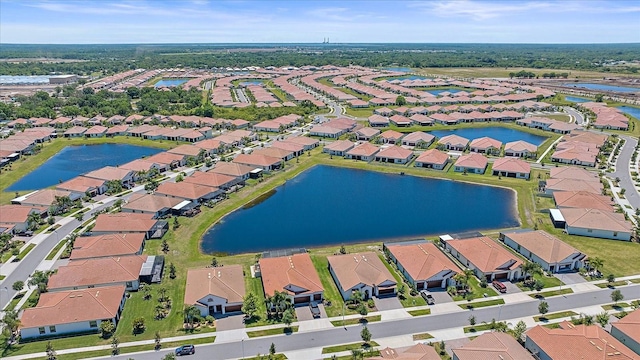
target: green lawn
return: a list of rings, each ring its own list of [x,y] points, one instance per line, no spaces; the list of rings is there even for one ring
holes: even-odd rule
[[[624,286],[627,285],[627,281],[621,280],[619,281],[615,281],[611,283],[607,282],[606,283],[602,283],[594,284],[597,286],[601,288],[614,287]]]
[[[544,288],[559,287],[557,286],[565,285],[560,280],[553,276],[546,276],[544,275],[534,274],[533,278],[536,281],[542,282],[544,284]],[[524,281],[520,281],[516,283],[519,288],[525,291],[534,290],[531,288],[527,287],[524,285]]]
[[[373,115],[374,108],[373,107],[365,108],[354,108],[347,106],[345,106],[345,110],[346,114],[357,118],[361,118],[366,119],[371,116]]]
[[[67,241],[66,240],[62,240],[64,241],[61,241],[53,248],[51,252],[47,255],[46,260],[52,260],[61,248],[66,245]]]
[[[540,116],[564,122],[569,123],[570,119],[571,119],[569,115],[561,114],[545,114]]]
[[[410,293],[410,285],[404,281],[404,279],[400,273],[396,270],[395,265],[390,264],[384,257],[382,254],[378,254],[379,258],[389,271],[394,277],[399,287],[404,286],[405,291],[403,295],[399,294],[398,298],[403,306],[404,307],[410,307],[421,306],[426,305],[426,301],[417,293],[414,297]]]
[[[277,353],[273,356],[272,356],[267,357],[271,360],[286,360],[287,358],[285,355],[280,353]],[[265,359],[263,356],[259,354],[258,356],[252,357],[247,357],[243,359],[247,360],[261,360]]]
[[[26,248],[19,253],[13,260],[13,262],[17,262],[22,260],[36,245],[32,243],[29,243]]]
[[[37,291],[33,291],[31,294],[22,306],[21,309],[31,308],[36,306],[38,302],[39,298],[39,295]]]
[[[328,262],[327,257],[323,254],[320,255],[312,255],[311,258],[315,268],[318,273],[324,289],[324,297],[327,302],[331,302],[331,306],[325,306],[325,311],[329,317],[341,316],[344,308],[345,314],[346,315],[358,313],[356,311],[345,306],[341,295],[328,269]]]
[[[431,311],[430,309],[422,309],[418,310],[408,311],[409,314],[413,316],[419,316],[428,315],[432,312]]]
[[[579,314],[573,311],[561,311],[563,312],[550,313],[543,315],[533,317],[536,322],[541,321],[550,320],[568,317],[575,316]]]
[[[292,327],[287,327],[270,329],[257,331],[248,331],[246,335],[250,338],[260,337],[274,335],[289,334],[293,333],[298,332],[299,327],[297,326],[290,326]]]
[[[628,303],[623,302],[619,302],[616,304],[610,304],[602,305],[602,308],[605,310],[614,310],[618,311],[630,306]]]
[[[357,318],[347,319],[343,322],[342,320],[338,320],[332,321],[331,322],[333,326],[338,327],[359,324],[365,322],[367,323],[381,321],[381,315],[377,315],[373,316],[368,316],[364,317],[364,322],[362,318]]]
[[[505,303],[503,299],[494,299],[492,300],[483,301],[479,302],[475,302],[466,304],[462,304],[458,305],[460,308],[465,309],[474,309],[478,308],[491,306],[500,305]]]
[[[17,294],[16,294],[10,302],[6,305],[5,310],[5,311],[9,311],[15,309],[15,308],[19,302],[24,296],[27,293],[25,292],[21,292]]]
[[[531,294],[529,294],[530,297],[535,298],[543,298],[561,295],[573,293],[573,290],[570,288],[564,288],[566,289],[559,290],[555,290],[543,292],[539,292]]]
[[[463,328],[464,333],[472,333],[480,331],[489,330],[490,330],[492,325],[490,324],[480,324],[482,325],[467,326]]]
[[[427,333],[422,333],[418,334],[414,334],[413,336],[413,340],[415,341],[426,340],[433,338],[433,337],[431,334]]]
[[[487,294],[487,297],[497,296],[497,293],[490,285],[484,288],[480,286],[480,283],[477,278],[474,276],[469,279],[468,285],[470,292],[465,295],[467,296],[457,295],[453,296],[453,300],[456,301],[467,300],[471,300],[484,297],[484,294]]]
[[[373,346],[379,346],[378,342],[372,341],[367,344],[363,343],[363,342],[347,344],[339,345],[335,346],[325,347],[322,350],[322,354],[326,354],[346,351],[357,350],[357,349],[361,350],[365,350]]]

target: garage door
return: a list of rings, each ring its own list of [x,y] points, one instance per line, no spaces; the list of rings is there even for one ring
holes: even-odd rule
[[[497,279],[507,279],[508,277],[508,273],[499,273],[501,274],[496,274],[494,278]]]
[[[428,281],[427,284],[427,288],[441,288],[442,284],[442,281],[440,280],[437,280],[433,281]]]
[[[242,305],[234,305],[232,306],[228,306],[225,308],[225,312],[227,313],[236,312],[242,311],[241,310]]]
[[[310,302],[310,296],[300,296],[302,297],[297,297],[294,299],[294,303],[297,304],[305,303]]]

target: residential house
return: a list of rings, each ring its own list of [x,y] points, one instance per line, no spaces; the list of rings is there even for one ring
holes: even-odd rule
[[[29,226],[29,216],[32,214],[38,214],[39,220],[42,216],[42,215],[47,213],[47,207],[38,207],[22,205],[11,204],[9,205],[0,205],[0,229],[4,228],[7,232],[10,228],[13,233],[20,233],[28,230]],[[0,231],[1,234],[4,231]]]
[[[283,163],[284,161],[288,161],[294,158],[295,152],[290,150],[286,150],[279,147],[266,147],[264,148],[258,148],[252,151],[251,155],[261,155],[280,159]]]
[[[625,214],[589,208],[561,208],[560,211],[565,221],[565,231],[570,235],[575,235],[619,240],[630,241],[633,230],[633,224],[625,219]]]
[[[597,173],[587,170],[583,168],[572,166],[566,166],[562,167],[552,167],[550,170],[550,178],[555,179],[570,179],[582,181],[593,182],[600,183],[600,179]]]
[[[123,187],[130,188],[134,186],[137,179],[136,177],[137,173],[134,171],[111,166],[108,166],[92,171],[83,175],[86,177],[101,180],[106,182],[109,181],[120,181]]]
[[[221,267],[213,267],[198,269],[188,269],[184,301],[185,305],[192,305],[199,309],[200,313],[203,317],[216,314],[224,314],[240,312],[243,304],[243,300],[246,294],[244,280],[243,269],[241,265],[228,265]]]
[[[466,344],[460,347],[452,349],[453,355],[453,360],[478,360],[482,359],[521,360],[534,360],[534,357],[523,348],[520,344],[512,335],[502,332],[487,332],[475,338]]]
[[[82,137],[84,133],[88,130],[86,127],[80,126],[73,126],[65,131],[63,134],[63,137],[67,138]]]
[[[395,296],[397,288],[397,283],[395,279],[374,251],[362,253],[334,255],[327,257],[329,270],[344,300],[349,300],[354,291],[360,291],[366,300],[373,297]]]
[[[412,122],[412,120],[405,116],[396,114],[396,115],[391,116],[389,119],[390,123],[398,127],[406,127],[411,126]]]
[[[46,292],[40,295],[36,307],[25,309],[21,317],[20,335],[22,339],[30,339],[42,337],[60,336],[100,331],[101,323],[105,321],[113,322],[114,326],[119,322],[126,298],[125,285],[56,292]]]
[[[601,210],[603,211],[614,212],[615,210],[614,206],[615,204],[610,197],[586,191],[556,191],[552,193],[557,208],[589,208]]]
[[[437,144],[441,144],[447,150],[461,151],[465,151],[469,143],[469,140],[460,136],[454,134],[445,136],[438,140]]]
[[[151,215],[153,219],[157,219],[172,215],[172,209],[178,205],[183,201],[182,199],[153,194],[146,194],[134,193],[129,199],[127,203],[122,205],[121,212],[128,213],[135,213]]]
[[[387,127],[389,124],[389,119],[386,117],[378,114],[374,114],[374,115],[368,117],[368,120],[369,126],[374,127]]]
[[[418,131],[405,135],[402,139],[402,145],[407,146],[414,146],[412,147],[418,146],[424,148],[428,147],[435,139],[435,136],[425,132]]]
[[[530,165],[528,162],[524,161],[519,158],[511,157],[506,157],[504,158],[499,158],[494,161],[492,168],[492,174],[495,176],[501,176],[517,178],[524,179],[530,179]]]
[[[546,195],[551,195],[557,191],[585,191],[590,192],[596,194],[601,194],[603,190],[603,185],[598,181],[586,181],[577,179],[567,178],[550,178],[545,181],[544,190]]]
[[[213,172],[209,172],[195,171],[189,176],[185,177],[183,181],[186,183],[190,183],[202,185],[228,190],[232,188],[237,185],[244,185],[244,181],[237,178],[233,176]]]
[[[357,140],[364,141],[368,141],[377,136],[380,134],[380,130],[370,127],[363,127],[355,132],[357,139]]]
[[[407,360],[440,360],[441,358],[432,346],[430,346],[424,343],[418,343],[418,344],[408,347],[396,349],[388,347],[380,350],[380,355],[368,359],[372,360],[384,360],[388,359]]]
[[[116,213],[110,214],[99,214],[96,219],[95,224],[92,230],[92,235],[98,235],[114,233],[126,234],[129,233],[145,233],[147,239],[152,238],[160,238],[168,229],[168,223],[165,221],[153,219],[150,214],[124,213]]]
[[[301,253],[288,256],[267,258],[263,257],[259,260],[259,267],[263,285],[265,296],[273,296],[276,291],[286,293],[288,298],[290,298],[293,304],[302,304],[314,301],[322,301],[324,289],[317,272],[308,253]]]
[[[311,150],[316,147],[319,146],[319,140],[305,136],[293,136],[285,139],[283,142],[293,143],[298,144],[303,146],[305,151],[307,151]]]
[[[380,150],[379,147],[369,143],[363,143],[354,147],[350,150],[346,152],[345,157],[350,159],[366,161],[368,162],[375,159],[375,154]]]
[[[488,137],[475,138],[477,139],[472,140],[469,146],[471,152],[483,153],[491,155],[499,155],[501,151],[502,142]]]
[[[208,172],[218,174],[226,175],[234,177],[240,182],[244,182],[245,180],[249,179],[251,171],[255,169],[255,167],[246,165],[239,164],[231,162],[218,162],[213,169],[208,170]]]
[[[314,125],[309,131],[309,135],[314,136],[318,136],[324,138],[337,138],[346,133],[348,130],[337,128],[331,127],[323,125]]]
[[[283,141],[274,141],[271,145],[271,149],[279,149],[283,151],[290,152],[292,155],[292,157],[297,157],[303,154],[305,149],[304,145],[291,142]],[[288,160],[292,158],[287,154]]]
[[[200,204],[214,199],[224,194],[224,191],[216,187],[212,187],[183,181],[181,182],[162,182],[155,191],[155,194],[185,201],[189,201],[195,204]]]
[[[254,169],[259,168],[267,172],[273,171],[279,169],[282,165],[282,159],[277,157],[263,155],[257,154],[239,154],[234,158],[232,162],[235,163],[250,166]]]
[[[193,144],[193,145],[205,150],[207,153],[207,155],[211,156],[215,154],[223,152],[226,146],[224,143],[217,139],[205,139],[207,140],[200,141]]]
[[[454,165],[455,166],[454,171],[457,172],[462,172],[480,174],[484,173],[488,164],[488,159],[484,155],[477,153],[471,153],[460,156],[456,161]]]
[[[425,151],[419,155],[415,161],[415,167],[431,168],[437,170],[443,170],[446,166],[449,161],[449,155],[446,153],[436,149],[432,149]]]
[[[64,291],[88,288],[124,285],[128,291],[133,291],[138,290],[140,283],[139,277],[143,266],[147,260],[147,255],[128,255],[130,256],[109,257],[75,260],[71,261],[66,265],[59,267],[57,272],[50,276],[47,286],[49,291]]]
[[[348,140],[338,140],[328,144],[323,147],[323,152],[332,155],[341,156],[345,156],[348,151],[354,148],[355,145],[356,144]]]
[[[430,126],[434,124],[434,119],[433,119],[426,115],[419,113],[418,113],[411,116],[410,119],[412,123],[420,126]]]
[[[564,321],[559,323],[559,327],[552,329],[539,325],[526,332],[525,348],[531,352],[536,359],[545,360],[586,359],[639,360],[640,355],[636,354],[598,325],[574,325],[570,322]]]
[[[84,193],[50,189],[42,189],[16,198],[11,201],[12,204],[18,204],[26,206],[48,208],[55,205],[57,201],[57,198],[62,198],[66,197],[73,201],[80,199],[84,196]],[[54,212],[58,210],[55,208]]]
[[[472,270],[476,276],[480,279],[484,277],[487,281],[500,280],[516,281],[522,277],[521,260],[507,249],[486,236],[461,239],[447,239],[443,241],[446,249],[465,266]]]
[[[399,142],[403,138],[404,134],[393,130],[388,130],[380,134],[380,139],[382,143],[387,144],[395,144]]]
[[[375,160],[381,162],[393,163],[402,164],[406,164],[411,161],[414,153],[410,150],[406,149],[399,146],[389,146],[379,151],[375,156]]]
[[[519,141],[514,141],[506,143],[504,147],[504,152],[505,156],[521,157],[526,158],[537,158],[537,146],[521,140],[517,140]]]
[[[56,189],[60,190],[86,194],[92,197],[98,195],[105,193],[107,191],[106,180],[97,179],[83,176],[78,176],[76,177],[56,185]]]
[[[556,237],[542,230],[533,231],[528,229],[502,232],[499,236],[501,241],[531,261],[539,264],[544,271],[555,273],[565,271],[577,270],[583,267],[587,256],[583,253],[562,241]]]
[[[136,173],[136,178],[141,179],[147,178],[150,174],[148,173],[157,171],[157,175],[158,174],[165,172],[171,169],[170,164],[168,164],[157,162],[149,161],[148,158],[144,158],[140,159],[136,159],[124,164],[117,167],[120,169],[131,170]]]
[[[144,160],[158,164],[161,164],[170,169],[175,169],[186,165],[187,157],[183,155],[173,153],[165,152],[161,152],[154,155],[148,157],[144,159]]]
[[[85,236],[79,237],[74,241],[73,248],[71,253],[70,260],[74,260],[105,257],[116,257],[132,255],[141,255],[145,244],[145,237],[143,233],[132,233],[130,234],[110,234],[94,236]]]
[[[104,137],[105,136],[108,129],[109,128],[100,125],[96,125],[86,130],[83,134],[85,137],[90,138]]]
[[[637,309],[630,313],[611,325],[611,335],[637,354],[640,355],[640,310]]]
[[[392,243],[384,244],[383,247],[391,262],[393,262],[408,282],[418,290],[435,288],[444,289],[451,285],[455,284],[453,277],[461,270],[450,259],[431,242],[422,241],[420,242],[400,243],[396,244]]]

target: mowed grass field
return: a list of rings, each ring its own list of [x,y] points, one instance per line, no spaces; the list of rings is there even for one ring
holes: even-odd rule
[[[523,70],[537,74],[549,73],[553,72],[558,73],[569,73],[568,80],[577,79],[600,79],[604,76],[610,77],[614,76],[627,77],[640,77],[640,74],[624,74],[612,72],[600,72],[577,70],[571,70],[551,69],[547,68],[541,69],[516,67],[504,68],[495,68],[479,67],[477,68],[426,68],[416,69],[415,72],[420,74],[445,75],[443,76],[478,78],[508,78],[511,72],[516,73]]]

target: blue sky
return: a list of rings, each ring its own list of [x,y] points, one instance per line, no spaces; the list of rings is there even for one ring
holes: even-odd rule
[[[175,1],[147,0],[0,0],[0,43],[306,43],[318,43],[328,36],[332,43],[461,43],[617,43],[640,42],[640,0],[601,1],[597,0],[542,0],[520,1],[505,0],[353,1],[278,1],[256,0],[250,1],[192,0]]]

